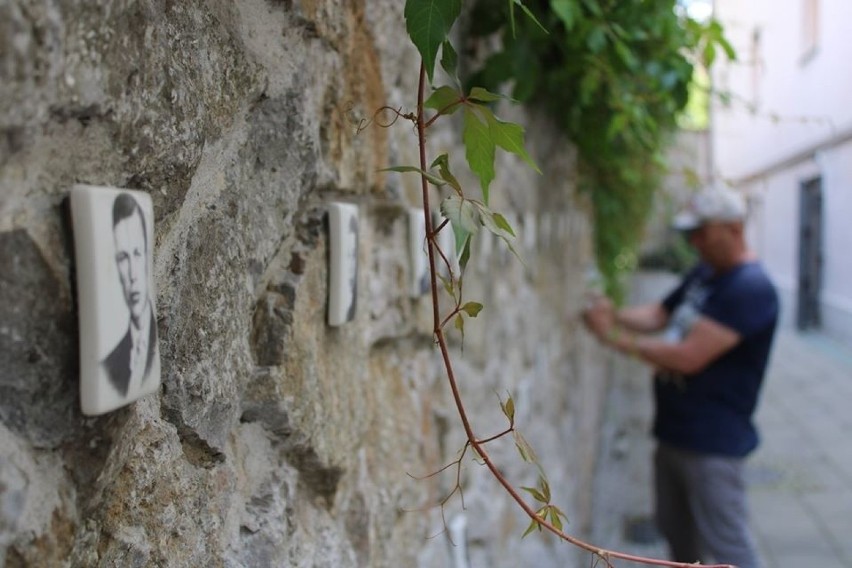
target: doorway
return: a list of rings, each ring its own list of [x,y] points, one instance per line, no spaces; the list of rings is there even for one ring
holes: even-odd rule
[[[797,326],[799,330],[817,329],[821,326],[820,307],[820,291],[822,283],[822,266],[823,262],[822,243],[822,226],[823,222],[822,209],[822,182],[820,176],[801,183],[800,188],[799,262],[798,293]]]

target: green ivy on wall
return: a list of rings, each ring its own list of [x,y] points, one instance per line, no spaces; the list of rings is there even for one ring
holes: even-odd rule
[[[700,23],[685,16],[675,0],[528,0],[522,5],[534,18],[513,18],[505,6],[518,0],[476,0],[470,19],[469,35],[477,38],[500,36],[502,49],[489,55],[470,77],[468,83],[496,91],[509,84],[513,98],[546,110],[577,146],[580,159],[580,189],[589,193],[594,210],[595,244],[598,266],[608,294],[619,300],[623,295],[623,276],[635,267],[637,246],[653,202],[653,195],[665,171],[664,151],[677,125],[678,116],[687,104],[695,64],[712,65],[720,48],[732,59],[735,55],[718,22]]]

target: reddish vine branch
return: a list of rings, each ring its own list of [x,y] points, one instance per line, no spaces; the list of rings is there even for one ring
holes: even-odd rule
[[[425,176],[421,175],[422,198],[427,238],[433,314],[433,333],[440,350],[453,398],[467,439],[466,446],[472,447],[497,481],[524,512],[541,528],[545,529],[564,541],[589,552],[612,568],[611,560],[620,560],[647,565],[677,568],[694,568],[695,564],[654,559],[601,548],[566,533],[549,522],[535,511],[495,465],[483,446],[491,439],[479,440],[475,435],[460,393],[443,328],[443,324],[439,309],[439,296],[436,253],[449,265],[447,258],[437,245],[435,241],[438,231],[433,229],[428,182]],[[434,123],[435,117],[427,123],[424,119],[424,96],[426,84],[426,68],[421,64],[418,88],[417,107],[415,121],[418,138],[420,168],[423,173],[427,170],[426,145],[426,129]],[[705,565],[705,568],[735,568],[729,565]],[[438,229],[445,228],[443,223]]]

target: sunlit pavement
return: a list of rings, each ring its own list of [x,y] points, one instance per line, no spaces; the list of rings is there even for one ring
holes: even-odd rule
[[[762,434],[762,444],[749,460],[747,468],[752,512],[752,523],[767,568],[793,568],[810,567],[827,568],[852,567],[852,350],[816,333],[801,334],[784,328],[778,334],[756,420]]]

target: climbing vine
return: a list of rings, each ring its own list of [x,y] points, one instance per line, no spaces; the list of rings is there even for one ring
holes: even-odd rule
[[[682,74],[674,73],[669,86],[662,70],[645,74],[656,77],[658,92],[649,87],[630,96],[644,101],[614,107],[598,106],[596,100],[617,87],[625,98],[630,92],[616,75],[631,69],[639,73],[647,64],[638,54],[633,54],[626,36],[639,33],[632,25],[618,26],[607,11],[617,3],[603,0],[499,0],[479,0],[474,7],[474,23],[479,17],[490,19],[490,26],[474,30],[477,34],[494,33],[506,26],[512,31],[504,37],[504,50],[490,57],[481,71],[466,83],[459,80],[459,56],[449,39],[451,30],[462,13],[462,0],[406,0],[404,11],[407,32],[422,57],[415,112],[407,113],[385,109],[415,124],[420,163],[393,165],[388,170],[420,176],[430,273],[434,339],[440,351],[449,385],[467,439],[458,459],[440,470],[457,467],[456,488],[441,503],[441,507],[460,487],[458,469],[469,449],[531,520],[525,534],[540,529],[591,553],[596,561],[611,567],[614,560],[685,568],[689,564],[651,559],[599,548],[563,531],[564,514],[552,501],[551,488],[531,446],[515,428],[515,407],[511,395],[499,403],[509,425],[497,435],[481,437],[474,432],[462,399],[447,340],[450,325],[463,334],[465,318],[476,317],[484,306],[463,298],[464,273],[471,254],[471,242],[479,231],[488,231],[501,238],[512,251],[515,234],[507,219],[489,206],[489,187],[495,176],[494,161],[498,149],[518,155],[533,170],[539,169],[524,147],[524,129],[519,125],[504,121],[494,114],[493,103],[507,97],[499,92],[500,84],[512,78],[515,83],[513,97],[530,101],[547,95],[540,84],[580,90],[564,94],[575,106],[560,119],[569,133],[590,129],[589,137],[577,142],[581,148],[588,180],[608,183],[606,193],[649,175],[640,165],[638,148],[659,151],[656,142],[666,124],[657,113],[682,107],[679,96],[661,92],[669,88],[686,88]],[[428,160],[425,134],[439,119],[461,112],[462,136],[467,164],[479,181],[479,196],[466,192],[452,171],[447,153]],[[488,443],[511,435],[522,460],[536,466],[539,474],[535,486],[516,488],[495,464],[487,450]],[[597,222],[608,223],[646,208],[647,197],[598,199],[601,189],[592,189]],[[584,30],[583,40],[595,57],[568,62],[563,53],[575,25]],[[430,186],[437,188],[441,198],[440,208],[447,220],[435,225],[431,216]],[[452,231],[455,237],[451,251],[441,249],[438,237],[441,231]],[[591,148],[610,155],[612,172],[605,168],[607,162],[590,157]],[[435,86],[435,69],[439,64],[451,84]],[[446,314],[441,312],[439,297],[443,289],[453,300]],[[635,16],[645,4],[671,5],[671,2],[630,1]],[[689,64],[672,56],[672,66],[687,74]],[[587,72],[595,75],[578,86],[571,81]],[[623,68],[604,56],[610,45]],[[599,251],[609,245],[597,228]],[[644,34],[648,44],[657,36],[651,30]],[[649,44],[648,57],[659,54]],[[559,101],[547,101],[555,112]],[[524,60],[507,61],[524,53]],[[454,270],[453,256],[458,257],[458,268]],[[533,68],[533,75],[521,76]],[[626,163],[639,170],[628,170]]]
[[[673,0],[529,0],[523,3],[533,18],[516,18],[505,9],[506,0],[474,0],[468,33],[471,38],[499,37],[501,48],[480,58],[484,60],[467,81],[491,90],[510,89],[513,98],[545,110],[576,145],[579,155],[580,187],[591,197],[594,219],[594,239],[599,268],[608,294],[619,300],[623,292],[623,276],[636,266],[636,248],[665,168],[664,151],[677,125],[678,114],[686,106],[695,66],[710,67],[721,50],[731,58],[735,56],[718,22],[700,23],[686,16]]]

